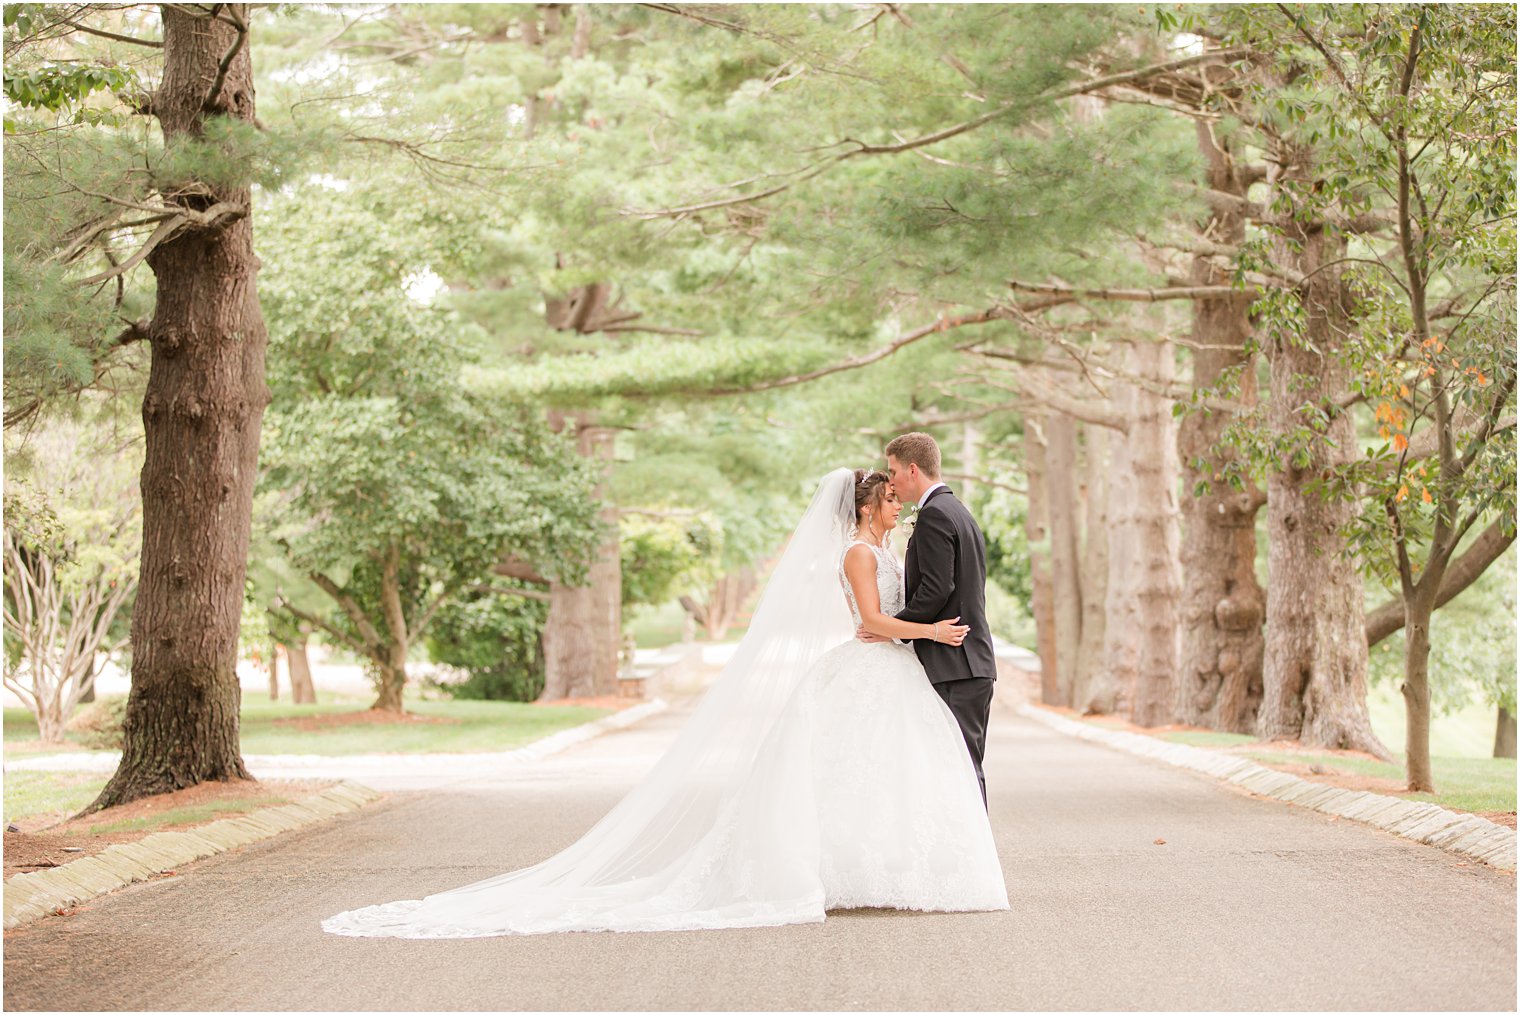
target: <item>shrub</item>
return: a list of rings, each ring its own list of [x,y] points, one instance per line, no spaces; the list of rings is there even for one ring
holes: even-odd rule
[[[432,661],[468,674],[466,678],[456,682],[427,678],[426,683],[458,699],[532,701],[542,692],[545,680],[545,667],[540,636],[547,614],[547,603],[510,594],[506,585],[503,594],[477,591],[442,607],[432,622],[425,644]]]

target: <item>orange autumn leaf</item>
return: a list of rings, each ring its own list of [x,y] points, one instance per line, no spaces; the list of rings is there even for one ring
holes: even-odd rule
[[[1427,488],[1422,488],[1422,498],[1425,504],[1429,504],[1433,502],[1432,496]]]
[[[1396,451],[1402,452],[1407,449],[1409,443],[1407,438],[1403,433],[1393,434],[1393,445]]]
[[[1401,384],[1399,390],[1400,396],[1405,399],[1410,398],[1410,390],[1406,384]]]
[[[1401,503],[1407,498],[1408,492],[1408,488],[1407,484],[1402,484],[1395,496],[1395,501]]]

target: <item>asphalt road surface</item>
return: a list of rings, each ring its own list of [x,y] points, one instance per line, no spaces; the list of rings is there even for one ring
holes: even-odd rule
[[[358,905],[412,898],[532,864],[572,842],[636,782],[688,713],[682,707],[535,764],[424,789],[403,789],[355,814],[213,858],[4,935],[4,999],[7,1010],[668,1009],[1020,1010],[1025,1009],[1513,1010],[1516,1005],[1516,895],[1513,875],[1361,825],[1247,795],[1208,778],[1063,736],[998,708],[990,731],[987,768],[992,821],[1010,892],[1012,911],[992,914],[836,913],[819,925],[706,932],[558,935],[441,941],[367,940],[324,935],[319,920]]]

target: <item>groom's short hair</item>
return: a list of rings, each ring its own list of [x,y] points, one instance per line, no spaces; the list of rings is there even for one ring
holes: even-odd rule
[[[915,464],[921,473],[931,479],[938,479],[940,475],[941,459],[940,450],[934,438],[927,434],[919,432],[912,432],[895,437],[885,448],[886,456],[896,458],[901,465]]]

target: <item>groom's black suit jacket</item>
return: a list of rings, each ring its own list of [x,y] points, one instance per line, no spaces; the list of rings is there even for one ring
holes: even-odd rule
[[[913,640],[914,648],[932,684],[971,678],[996,679],[995,657],[985,613],[985,540],[973,517],[946,486],[935,489],[920,506],[906,554],[905,571],[906,607],[895,615],[898,619],[928,624],[956,617],[970,629],[961,646],[949,646],[922,638]]]

